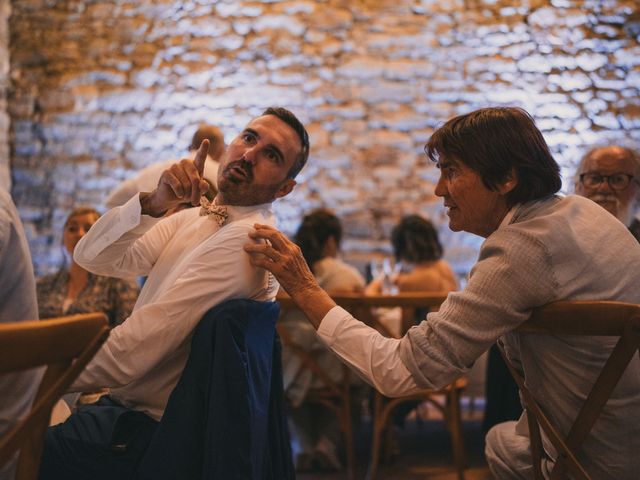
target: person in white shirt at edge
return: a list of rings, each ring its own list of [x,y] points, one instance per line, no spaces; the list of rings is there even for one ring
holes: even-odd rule
[[[640,243],[640,182],[640,154],[636,151],[626,147],[615,145],[609,146],[592,148],[583,156],[577,169],[574,181],[575,193],[595,201],[626,225]]]
[[[510,355],[521,367],[531,390],[554,421],[566,433],[613,346],[616,338],[525,335],[513,331],[528,318],[533,308],[557,300],[614,300],[640,304],[640,247],[624,225],[593,202],[578,196],[557,196],[561,183],[559,168],[533,120],[522,108],[485,108],[452,119],[433,133],[424,150],[441,170],[435,193],[444,199],[451,230],[471,232],[486,238],[464,291],[450,293],[438,312],[430,313],[422,323],[412,328],[402,339],[386,338],[339,308],[317,284],[296,246],[271,226],[258,225],[245,249],[255,255],[252,263],[270,270],[313,324],[327,345],[386,396],[401,396],[422,388],[443,387],[468,370],[479,356],[502,336]],[[636,479],[640,463],[640,383],[640,358],[635,356],[578,455],[593,479]],[[533,478],[526,418],[517,422],[500,423],[487,432],[486,459],[496,479]],[[549,447],[545,468],[550,468],[556,455]],[[269,240],[270,244],[254,242],[260,239]]]
[[[208,186],[202,177],[208,143],[204,140],[193,160],[183,159],[164,172],[154,192],[135,194],[124,206],[109,211],[96,222],[75,248],[74,260],[94,274],[124,277],[149,275],[129,318],[112,330],[110,336],[72,386],[72,391],[89,391],[104,387],[110,388],[110,396],[99,401],[111,403],[103,408],[122,407],[148,416],[143,420],[155,423],[160,420],[171,392],[179,380],[190,351],[190,336],[201,318],[208,310],[226,300],[239,298],[274,301],[279,285],[268,271],[251,265],[249,256],[242,248],[255,222],[274,224],[271,202],[291,192],[296,183],[294,178],[307,161],[309,148],[307,132],[295,116],[283,107],[268,109],[260,116],[252,120],[227,148],[218,175],[219,192],[213,203],[226,209],[227,215],[203,215],[203,209],[190,208],[161,219],[166,211],[184,203],[198,205]],[[39,479],[52,478],[95,478],[124,478],[131,473],[147,446],[151,434],[139,448],[135,445],[114,459],[112,430],[117,421],[97,416],[91,427],[99,430],[89,433],[63,425],[86,413],[73,413],[66,423],[48,429]],[[134,457],[125,461],[126,454]]]
[[[220,159],[225,150],[224,134],[215,125],[201,124],[193,135],[187,158],[193,159],[204,139],[209,140],[209,146],[205,162],[203,176],[210,186],[205,195],[209,198],[213,198],[217,192],[217,176]],[[104,205],[109,209],[124,205],[135,193],[150,191],[156,187],[163,172],[174,164],[176,160],[169,160],[152,164],[142,169],[133,177],[124,181],[110,193]],[[177,206],[183,208],[190,204],[182,203]],[[169,213],[175,213],[172,209]]]
[[[38,320],[38,312],[35,281],[31,257],[26,236],[17,210],[9,193],[0,184],[0,324]],[[0,436],[10,429],[17,420],[25,416],[30,410],[43,374],[43,368],[0,374]],[[0,480],[13,480],[15,476],[18,456],[16,453],[13,458],[0,467]]]

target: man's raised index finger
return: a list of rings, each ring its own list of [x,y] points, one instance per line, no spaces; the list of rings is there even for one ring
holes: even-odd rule
[[[209,140],[204,139],[201,144],[194,158],[194,164],[201,178],[203,177],[205,162],[208,152],[209,144]]]

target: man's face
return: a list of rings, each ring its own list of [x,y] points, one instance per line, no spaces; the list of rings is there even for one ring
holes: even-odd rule
[[[287,176],[302,148],[301,142],[294,129],[274,115],[265,115],[252,120],[245,128],[242,133],[229,144],[218,172],[218,187],[221,203],[232,205],[256,205],[270,202],[287,194],[292,190],[297,182]]]
[[[576,183],[575,191],[579,195],[589,198],[603,207],[626,225],[630,225],[640,194],[640,190],[636,180],[638,180],[635,164],[624,149],[617,147],[606,147],[594,151],[592,155],[585,160],[580,173],[607,176],[618,174],[623,174],[635,176],[624,190],[613,190],[605,178],[599,185],[591,187],[587,186],[580,180]]]
[[[515,185],[512,180],[499,187],[497,191],[489,190],[482,181],[480,175],[461,162],[454,159],[442,159],[439,163],[440,177],[435,190],[435,194],[443,198],[449,220],[449,226],[452,231],[466,231],[486,238],[496,230],[509,209],[505,196]]]

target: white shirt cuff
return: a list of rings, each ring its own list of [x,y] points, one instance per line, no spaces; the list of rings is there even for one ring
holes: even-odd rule
[[[341,307],[337,306],[329,311],[322,320],[318,328],[317,332],[322,341],[365,380],[386,396],[394,397],[416,392],[420,390],[409,371],[402,361],[399,354],[400,339],[388,338],[381,335],[378,331],[359,321]]]

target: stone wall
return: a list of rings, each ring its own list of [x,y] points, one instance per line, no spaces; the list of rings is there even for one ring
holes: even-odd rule
[[[7,94],[9,83],[9,27],[8,22],[11,6],[9,0],[0,0],[0,189],[9,190],[11,186],[9,164],[9,116],[7,110]]]
[[[348,258],[361,264],[374,253],[389,253],[388,232],[403,213],[425,213],[438,223],[448,256],[462,274],[475,259],[479,238],[449,232],[440,202],[432,193],[438,172],[423,155],[423,146],[433,129],[451,116],[489,105],[521,105],[534,116],[562,166],[566,187],[582,149],[596,142],[624,139],[637,144],[640,138],[640,9],[637,0],[534,0],[515,2],[496,0],[256,0],[250,1],[90,0],[21,0],[13,2],[10,49],[12,88],[9,105],[12,119],[14,194],[26,224],[38,273],[49,271],[60,261],[60,230],[66,213],[75,203],[101,204],[115,184],[151,162],[181,155],[196,124],[205,121],[221,125],[229,141],[250,118],[273,103],[289,107],[307,123],[312,142],[312,157],[294,194],[276,203],[280,224],[286,232],[294,231],[303,212],[318,206],[332,207],[345,221],[346,237],[343,247]]]

